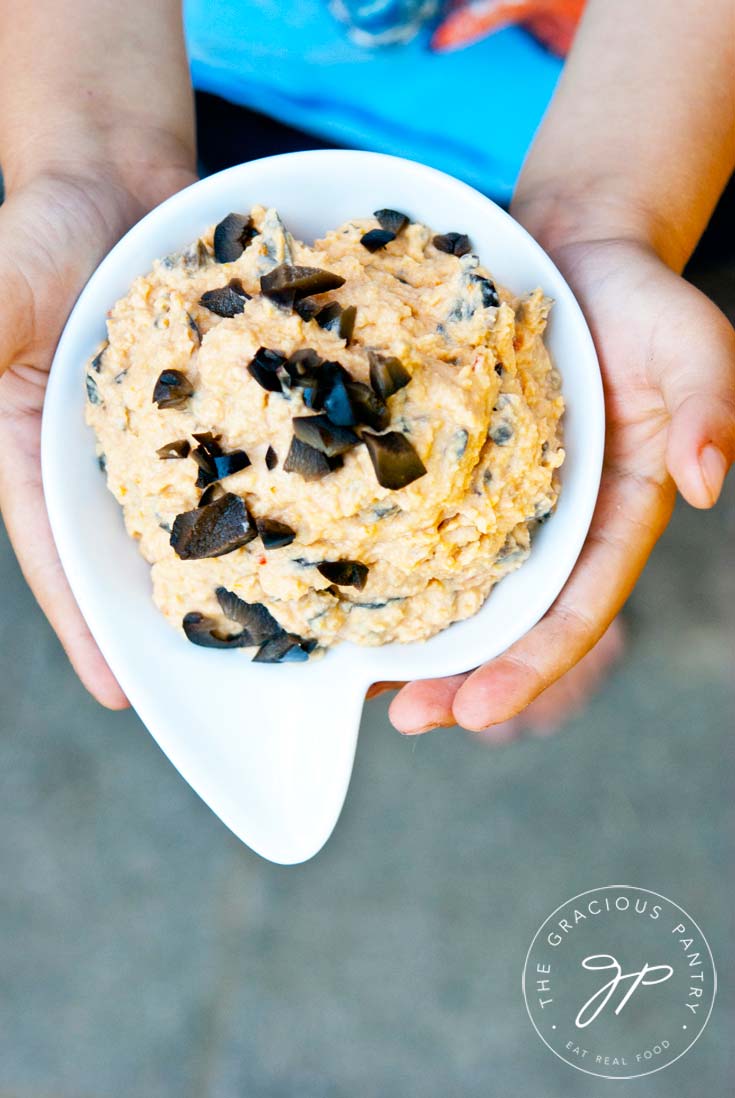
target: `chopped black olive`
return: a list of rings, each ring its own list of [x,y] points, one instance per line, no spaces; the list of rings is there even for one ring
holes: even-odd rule
[[[498,376],[502,376],[504,372],[503,363],[499,362],[495,364],[494,369]]]
[[[219,483],[215,481],[207,486],[199,499],[197,507],[201,508],[207,506],[216,500],[221,498],[226,493]]]
[[[278,457],[273,447],[269,445],[265,455],[265,463],[268,470],[271,471],[278,465]]]
[[[496,307],[500,305],[500,300],[493,282],[489,279],[483,276],[475,276],[472,281],[480,286],[482,303],[483,307]]]
[[[328,330],[335,330],[343,309],[339,303],[334,301],[328,303],[320,309],[314,318],[321,327]]]
[[[357,421],[351,406],[346,387],[347,383],[351,381],[351,376],[338,362],[329,361],[323,363],[316,375],[318,384],[316,392],[310,395],[311,400],[307,402],[308,406],[317,409],[324,408],[328,413],[332,422],[342,426],[354,425]]]
[[[412,376],[397,357],[384,355],[374,351],[368,351],[370,367],[370,382],[373,389],[385,401],[397,391],[409,383]]]
[[[363,589],[368,578],[369,568],[361,562],[348,560],[332,561],[323,562],[317,565],[317,569],[321,575],[331,583],[341,586],[353,586],[359,590]]]
[[[282,627],[262,603],[248,603],[231,591],[222,586],[217,588],[215,592],[222,612],[228,619],[241,625],[250,638],[249,643],[253,645],[258,645],[284,632]]]
[[[276,637],[263,643],[253,658],[253,662],[275,663],[294,662],[302,662],[308,660],[309,655],[316,646],[316,641],[306,641],[294,634],[283,632]]]
[[[385,429],[390,421],[390,413],[384,401],[373,390],[369,385],[356,381],[349,381],[346,385],[347,394],[357,423],[366,425],[378,431]]]
[[[396,238],[396,233],[382,228],[367,231],[360,239],[360,243],[369,251],[373,253],[383,248],[390,242]]]
[[[105,352],[110,344],[106,340],[100,349],[90,363],[90,367],[94,372],[99,373],[101,369],[102,362]]]
[[[294,436],[283,466],[284,471],[297,473],[307,480],[316,480],[321,479],[333,471],[341,467],[343,463],[340,455],[330,458],[315,448],[301,441]]]
[[[215,458],[222,454],[222,450],[219,444],[219,436],[214,436],[209,432],[194,434],[194,438],[198,441],[199,445],[192,450],[190,455],[199,467],[199,471],[196,483],[196,487],[203,488],[210,484],[218,479],[215,463]]]
[[[502,423],[488,431],[488,436],[492,441],[498,445],[505,445],[513,436],[513,429],[508,423]]]
[[[196,321],[191,315],[187,313],[188,326],[193,333],[199,345],[201,345],[202,339],[202,333]]]
[[[286,546],[292,543],[296,537],[296,533],[291,527],[284,523],[269,519],[259,519],[256,524],[260,536],[264,546],[267,549],[274,549]]]
[[[288,358],[285,364],[285,368],[292,382],[296,382],[303,377],[313,375],[317,368],[322,364],[323,360],[315,350],[311,348],[300,348],[292,353]]]
[[[292,305],[295,301],[313,294],[319,294],[338,288],[344,284],[344,278],[332,272],[317,268],[298,266],[282,263],[260,278],[261,292],[267,297],[282,305]]]
[[[179,439],[166,444],[156,451],[159,458],[163,460],[176,459],[182,459],[187,457],[190,451],[190,444],[187,439]]]
[[[86,374],[86,391],[89,402],[94,405],[98,405],[102,403],[95,380],[91,374]]]
[[[194,392],[193,386],[184,373],[174,369],[163,370],[155,384],[152,400],[161,409],[181,407]]]
[[[242,449],[216,456],[213,459],[217,475],[217,479],[221,480],[238,472],[248,467],[251,463],[247,454]]]
[[[397,235],[409,224],[409,217],[402,212],[387,208],[374,211],[373,215],[378,221],[382,229]]]
[[[203,488],[215,481],[220,480],[246,468],[251,464],[249,457],[244,451],[240,450],[224,453],[216,440],[212,435],[195,436],[201,443],[191,452],[191,456],[199,467],[196,486]]]
[[[226,286],[216,288],[203,293],[200,299],[200,304],[214,314],[226,318],[231,318],[244,312],[245,303],[251,296],[244,289],[240,279],[232,278]]]
[[[465,429],[461,428],[454,432],[452,439],[454,457],[458,460],[462,458],[466,450],[469,439],[469,432]]]
[[[205,616],[198,612],[189,612],[183,617],[182,625],[187,639],[194,644],[204,647],[222,649],[243,647],[252,643],[244,632],[228,636],[224,636],[217,632],[217,626],[213,619]]]
[[[174,521],[170,542],[179,557],[184,560],[200,559],[225,555],[246,544],[257,536],[257,529],[243,499],[231,493],[225,495],[204,507],[179,514]]]
[[[99,468],[102,472],[106,472],[107,466],[106,454],[99,454],[97,459]]]
[[[331,302],[316,314],[315,319],[320,326],[326,330],[332,331],[349,344],[353,334],[357,311],[355,306],[348,306],[344,309],[336,302]]]
[[[433,237],[433,243],[435,248],[440,251],[460,257],[471,252],[472,248],[468,235],[455,232],[450,232],[445,234],[440,234]]]
[[[257,233],[250,216],[236,213],[230,213],[215,227],[213,240],[215,259],[220,263],[228,263],[237,260]]]
[[[249,373],[266,391],[281,392],[281,382],[278,371],[286,363],[286,357],[277,351],[266,348],[260,347],[256,354],[247,367]]]
[[[212,456],[218,455],[223,453],[219,444],[221,436],[212,434],[211,432],[192,433],[194,438],[200,444],[204,451]]]
[[[380,485],[389,489],[399,489],[411,483],[425,474],[426,469],[410,441],[403,435],[394,430],[383,435],[374,435],[363,431],[363,440],[366,444]]]
[[[301,416],[293,418],[292,423],[295,437],[300,441],[318,450],[329,458],[346,452],[360,443],[360,437],[348,427],[336,425],[324,414],[318,414],[313,416]]]
[[[318,303],[307,298],[299,301],[294,301],[293,306],[293,311],[297,313],[304,321],[310,321],[319,312],[321,307]]]
[[[205,244],[200,238],[182,252],[168,257],[164,261],[164,265],[168,267],[174,267],[179,261],[186,271],[195,271],[206,265],[209,259],[209,253]]]

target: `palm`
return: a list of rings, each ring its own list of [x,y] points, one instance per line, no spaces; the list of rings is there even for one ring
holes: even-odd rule
[[[605,391],[607,431],[604,469],[598,502],[586,544],[570,580],[551,610],[528,635],[502,656],[470,674],[408,684],[391,706],[391,717],[399,728],[410,731],[457,723],[477,730],[513,717],[582,658],[601,637],[629,595],[653,547],[670,519],[677,486],[695,506],[710,506],[713,500],[696,457],[708,438],[733,440],[733,397],[726,398],[735,360],[733,331],[723,316],[704,295],[675,275],[644,247],[623,240],[569,245],[554,256],[583,307],[598,347]]]
[[[0,209],[0,252],[7,257],[3,263],[4,300],[0,305],[0,371],[6,367],[0,382],[0,501],[5,522],[25,576],[86,686],[102,701],[115,707],[126,702],[88,633],[61,571],[45,512],[40,471],[40,425],[47,376],[58,338],[73,303],[95,266],[114,243],[147,209],[192,178],[186,171],[169,173],[159,184],[150,179],[136,192],[106,179],[51,179],[34,181],[9,198]]]

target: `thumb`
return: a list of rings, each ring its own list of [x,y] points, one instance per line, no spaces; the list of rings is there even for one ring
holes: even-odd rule
[[[683,497],[695,508],[709,508],[715,504],[720,494],[727,473],[735,458],[735,332],[725,317],[711,302],[707,301],[708,311],[698,318],[697,327],[699,341],[694,354],[688,355],[685,349],[678,368],[669,368],[662,380],[664,399],[671,418],[666,455],[667,467]]]

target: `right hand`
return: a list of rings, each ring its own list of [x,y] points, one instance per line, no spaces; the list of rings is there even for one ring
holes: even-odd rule
[[[61,642],[81,681],[95,698],[108,708],[124,708],[128,703],[87,628],[62,571],[47,518],[41,480],[40,455],[41,418],[47,378],[58,339],[73,304],[95,267],[125,231],[151,208],[195,179],[192,151],[156,137],[150,158],[142,157],[138,165],[76,164],[63,170],[48,168],[11,181],[0,216],[0,509],[23,574]]]

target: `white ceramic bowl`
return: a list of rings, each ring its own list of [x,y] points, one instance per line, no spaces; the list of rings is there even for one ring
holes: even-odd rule
[[[88,625],[127,696],[163,750],[184,777],[233,832],[264,857],[287,865],[305,860],[317,852],[334,828],[348,788],[365,690],[372,681],[423,678],[458,673],[498,655],[534,625],[554,601],[572,569],[587,533],[599,487],[604,435],[603,396],[595,350],[582,313],[566,283],[545,253],[508,214],[470,187],[438,171],[404,159],[357,151],[314,151],[272,157],[240,165],[203,180],[166,201],[131,229],[99,266],[79,298],[60,340],[50,377],[43,424],[43,480],[52,528],[63,566]],[[554,299],[547,343],[564,380],[566,458],[559,508],[536,535],[530,561],[499,584],[477,616],[454,625],[427,642],[371,648],[342,644],[315,663],[271,666],[252,665],[242,652],[212,651],[193,646],[169,626],[152,603],[149,569],[125,531],[120,510],[97,466],[93,435],[84,422],[84,367],[89,355],[105,334],[105,313],[154,259],[180,249],[232,209],[245,210],[255,203],[277,207],[294,235],[309,241],[346,220],[382,207],[397,208],[441,231],[467,231],[481,258],[499,282],[518,294],[540,286]]]

